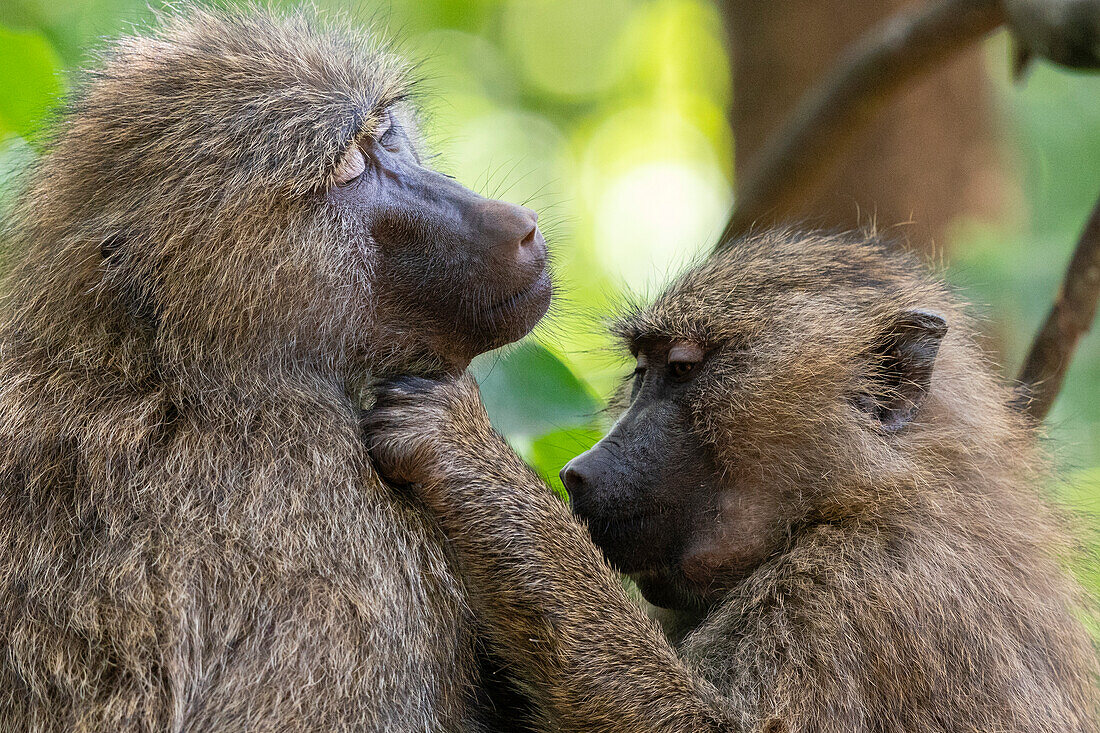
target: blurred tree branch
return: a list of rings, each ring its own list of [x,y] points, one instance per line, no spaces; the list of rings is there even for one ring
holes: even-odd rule
[[[1073,254],[1061,287],[1050,313],[1035,338],[1019,376],[1021,394],[1016,403],[1038,422],[1046,416],[1059,392],[1072,356],[1081,337],[1090,330],[1100,298],[1100,200],[1098,200],[1086,224]]]
[[[822,83],[805,95],[786,122],[748,170],[739,188],[735,208],[715,249],[721,250],[755,225],[766,225],[777,210],[797,210],[797,201],[807,198],[854,134],[868,124],[891,97],[908,82],[1003,24],[1005,17],[1000,0],[941,0],[888,19],[854,45]]]

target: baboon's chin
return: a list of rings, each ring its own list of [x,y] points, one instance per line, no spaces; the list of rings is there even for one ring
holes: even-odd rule
[[[495,344],[494,348],[518,340],[529,333],[547,312],[552,298],[552,284],[549,271],[544,268],[539,276],[526,286],[518,291],[509,295],[489,308],[485,319],[494,332],[492,338]]]
[[[471,285],[462,297],[446,297],[452,293],[419,291],[415,296],[418,303],[414,318],[403,318],[400,322],[384,324],[372,335],[387,362],[405,362],[419,366],[416,372],[428,377],[462,373],[476,356],[519,340],[529,333],[547,312],[552,298],[552,281],[548,269],[543,267],[515,290],[488,294],[481,288]],[[422,366],[426,364],[431,365],[427,373]],[[412,353],[404,353],[401,343]],[[408,369],[398,373],[414,373]]]
[[[477,355],[519,340],[531,332],[548,310],[552,299],[552,282],[548,271],[544,269],[537,278],[520,290],[504,297],[481,312],[474,323],[468,324],[465,329],[469,334],[464,348],[453,355],[452,361],[465,361],[466,365]]]

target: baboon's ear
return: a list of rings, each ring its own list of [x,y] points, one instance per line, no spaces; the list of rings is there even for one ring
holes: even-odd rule
[[[900,313],[883,335],[880,341],[870,353],[873,386],[870,394],[860,395],[857,404],[871,414],[885,430],[895,431],[905,426],[912,419],[928,391],[935,362],[941,341],[949,328],[943,317],[931,311],[912,310]]]

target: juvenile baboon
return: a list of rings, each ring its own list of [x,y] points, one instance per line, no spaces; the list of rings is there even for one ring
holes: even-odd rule
[[[473,616],[439,531],[422,509],[386,489],[371,467],[359,430],[360,397],[370,374],[463,368],[474,354],[524,335],[550,302],[545,245],[529,209],[483,198],[424,166],[415,135],[408,74],[401,61],[376,42],[303,13],[176,8],[148,36],[125,39],[112,48],[61,119],[5,237],[14,251],[0,315],[0,731],[443,731],[481,729]]]
[[[365,426],[382,473],[410,486],[437,514],[455,549],[492,645],[530,692],[543,730],[596,731],[1093,731],[1098,729],[1097,658],[1078,615],[1089,612],[1083,594],[1058,566],[1067,542],[1036,492],[1047,477],[1032,427],[1008,407],[1012,392],[995,379],[973,341],[973,328],[945,290],[915,262],[875,240],[776,231],[747,239],[677,279],[650,307],[635,309],[615,326],[639,364],[622,400],[623,413],[604,440],[565,467],[562,477],[585,529],[489,427],[472,381],[399,380],[384,388]],[[595,545],[614,566],[629,575],[668,623],[667,639],[629,598]]]

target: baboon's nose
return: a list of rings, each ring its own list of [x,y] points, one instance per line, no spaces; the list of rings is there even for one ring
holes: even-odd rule
[[[546,254],[545,240],[537,226],[538,214],[527,207],[491,200],[482,204],[481,221],[482,234],[495,256],[506,262],[514,263],[526,268],[533,265],[540,268],[545,264]]]

